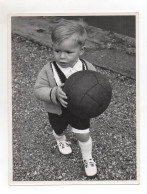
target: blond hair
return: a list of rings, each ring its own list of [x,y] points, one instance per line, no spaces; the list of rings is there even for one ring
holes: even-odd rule
[[[85,28],[86,24],[84,22],[80,21],[67,20],[63,20],[57,24],[53,30],[51,34],[51,38],[53,43],[55,44],[59,44],[63,41],[67,39],[71,38],[81,46],[83,46],[85,43],[87,37],[87,33]]]

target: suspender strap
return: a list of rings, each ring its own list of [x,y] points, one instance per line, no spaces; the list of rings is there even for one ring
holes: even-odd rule
[[[64,74],[57,65],[55,61],[53,61],[53,63],[57,73],[58,73],[59,78],[61,82],[61,83],[65,83],[66,79],[67,79],[65,75]]]
[[[61,82],[61,83],[65,83],[66,79],[67,79],[63,72],[62,72],[54,60],[53,63],[57,73],[58,73],[59,78]],[[82,63],[83,68],[82,66],[83,70],[87,70],[88,69],[86,63],[83,59],[80,59]]]
[[[88,68],[86,62],[82,59],[80,58],[81,61],[83,66],[83,70],[87,70]]]

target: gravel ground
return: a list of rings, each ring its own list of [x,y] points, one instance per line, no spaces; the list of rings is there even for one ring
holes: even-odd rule
[[[111,102],[107,110],[100,116],[91,120],[91,135],[94,143],[93,146],[93,156],[97,164],[98,169],[98,173],[95,178],[91,179],[85,176],[80,150],[75,136],[71,132],[69,127],[67,130],[67,138],[70,142],[74,153],[69,156],[64,156],[60,154],[57,148],[56,143],[52,135],[52,130],[48,121],[47,114],[43,108],[42,103],[34,97],[33,92],[34,84],[39,71],[52,57],[50,48],[36,44],[20,36],[13,34],[12,37],[12,110],[13,146],[13,181],[83,181],[114,180],[137,180],[136,167],[136,98],[136,86],[135,80],[120,75],[107,70],[97,68],[98,71],[107,76],[113,88],[113,94]]]

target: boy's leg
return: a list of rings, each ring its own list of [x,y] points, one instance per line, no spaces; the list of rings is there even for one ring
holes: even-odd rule
[[[90,126],[90,119],[80,119],[80,118],[75,116],[71,114],[70,117],[70,123],[72,127],[72,130],[75,134],[79,142],[79,146],[80,146],[83,159],[85,170],[87,176],[91,177],[97,174],[97,170],[94,160],[93,162],[92,153],[92,140],[90,136],[89,130]]]
[[[69,144],[66,140],[66,136],[62,134],[67,127],[68,123],[66,120],[68,119],[64,116],[66,115],[60,115],[60,116],[58,115],[49,113],[49,115],[48,113],[50,123],[53,129],[53,135],[57,142],[58,147],[60,152],[65,155],[71,154],[72,152],[72,150]]]
[[[89,132],[89,129],[84,130],[80,130],[73,128],[72,129],[72,130],[75,134],[79,142],[79,145],[81,149],[82,156],[85,169],[86,175],[90,177],[95,176],[97,174],[97,170],[95,162],[93,161],[92,154],[92,139]]]
[[[59,150],[63,155],[67,155],[72,153],[72,150],[69,144],[70,143],[66,141],[66,136],[64,135],[57,135],[53,129],[53,135],[55,138],[56,139]]]

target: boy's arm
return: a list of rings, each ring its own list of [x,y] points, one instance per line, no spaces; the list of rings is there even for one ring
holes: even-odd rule
[[[34,93],[36,97],[37,98],[42,101],[51,102],[53,102],[55,104],[60,104],[57,101],[56,94],[57,86],[52,88],[51,88],[48,80],[47,75],[45,68],[42,68],[42,69],[39,74],[36,81],[34,89]]]

